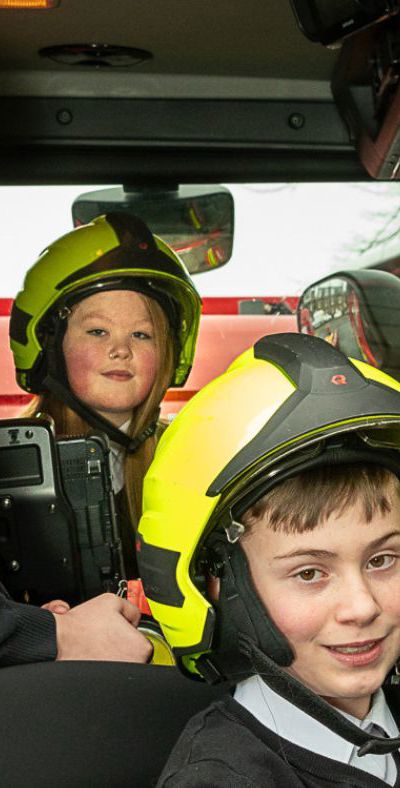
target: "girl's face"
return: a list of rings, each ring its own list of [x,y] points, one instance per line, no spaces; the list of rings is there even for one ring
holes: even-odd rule
[[[369,710],[371,695],[379,688],[400,654],[400,501],[394,496],[392,510],[384,515],[376,512],[371,522],[366,523],[361,505],[357,502],[339,516],[334,513],[313,531],[288,534],[273,531],[268,525],[267,515],[258,521],[242,543],[257,592],[278,628],[287,638],[296,656],[288,671],[309,688],[335,706],[361,719]]]
[[[159,368],[159,359],[155,342],[153,325],[143,296],[133,291],[115,290],[97,293],[83,300],[73,307],[63,342],[63,350],[70,387],[74,394],[83,402],[116,426],[120,426],[132,416],[132,411],[147,398],[155,382]]]

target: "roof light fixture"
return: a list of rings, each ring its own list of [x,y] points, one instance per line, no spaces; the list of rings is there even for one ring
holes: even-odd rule
[[[93,43],[86,43],[64,44],[45,47],[39,50],[40,56],[49,58],[55,62],[71,66],[100,68],[109,67],[128,67],[137,65],[153,57],[151,52],[133,47],[92,42]]]
[[[10,10],[17,9],[47,9],[54,8],[58,6],[61,0],[0,0],[0,9],[6,9]]]

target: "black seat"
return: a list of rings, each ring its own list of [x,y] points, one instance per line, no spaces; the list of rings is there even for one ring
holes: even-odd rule
[[[227,691],[226,686],[212,687],[186,679],[175,668],[122,663],[94,662],[61,662],[33,664],[0,669],[0,781],[2,788],[115,788],[127,785],[142,788],[154,786],[171,749],[188,719],[196,712]]]

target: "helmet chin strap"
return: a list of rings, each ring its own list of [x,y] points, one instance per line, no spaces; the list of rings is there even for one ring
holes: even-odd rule
[[[238,632],[239,651],[249,660],[255,674],[259,675],[271,689],[341,737],[345,739],[358,747],[358,756],[363,756],[367,754],[385,754],[397,751],[400,747],[400,737],[392,738],[383,738],[367,733],[356,726],[315,693],[307,689],[302,683],[282,669],[271,659],[258,648],[251,638],[244,634]]]
[[[97,430],[106,433],[111,440],[121,446],[129,453],[133,453],[151,436],[155,433],[157,426],[157,418],[151,422],[139,436],[131,437],[116,427],[109,421],[86,406],[76,397],[68,387],[61,383],[49,373],[43,381],[43,386],[60,399],[91,426]]]

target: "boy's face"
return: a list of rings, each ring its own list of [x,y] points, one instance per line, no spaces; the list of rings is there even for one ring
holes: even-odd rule
[[[366,524],[362,506],[357,502],[341,515],[333,514],[313,531],[289,534],[273,532],[268,526],[268,515],[255,524],[252,531],[241,543],[246,554],[255,586],[272,619],[291,644],[295,658],[288,671],[316,693],[338,708],[360,718],[364,717],[369,709],[371,696],[381,685],[400,653],[400,501],[394,496],[391,512],[384,515],[377,511],[370,522]]]

